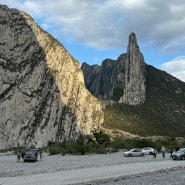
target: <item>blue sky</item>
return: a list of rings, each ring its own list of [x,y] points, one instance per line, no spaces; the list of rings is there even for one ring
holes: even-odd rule
[[[100,0],[23,0],[1,0],[0,3],[6,5],[11,8],[16,8],[29,14],[41,27],[52,35],[64,45],[71,55],[77,59],[80,63],[85,62],[91,65],[96,64],[101,65],[102,61],[107,58],[113,59],[117,59],[120,54],[125,53],[127,49],[128,37],[132,31],[136,34],[139,47],[144,56],[146,63],[152,65],[157,68],[168,72],[169,73],[185,82],[185,5],[184,0]]]

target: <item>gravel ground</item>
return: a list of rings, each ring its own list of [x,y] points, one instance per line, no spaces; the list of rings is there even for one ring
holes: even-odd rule
[[[136,165],[140,163],[148,162],[163,161],[168,163],[177,162],[171,160],[168,153],[165,159],[163,159],[161,154],[156,156],[158,157],[153,160],[153,156],[135,157],[123,157],[123,153],[121,150],[120,152],[108,154],[96,155],[92,155],[74,156],[70,155],[62,156],[60,155],[50,156],[46,153],[43,154],[43,159],[37,162],[33,163],[27,163],[29,162],[24,163],[23,161],[19,162],[16,161],[16,155],[6,154],[0,155],[0,185],[4,185],[3,179],[7,179],[19,177],[39,174],[63,172],[71,170],[76,170],[94,168],[94,169],[106,166],[126,164],[131,164]],[[172,184],[176,184],[185,185],[185,168],[180,166],[164,170],[157,170],[154,172],[142,173],[135,175],[128,175],[120,177],[94,181],[88,182],[80,184],[88,184],[111,185],[120,185],[124,184],[133,185],[138,184],[147,185],[151,185],[158,184],[156,185]],[[184,161],[181,162],[185,163]]]
[[[184,185],[185,183],[185,168],[183,167],[178,167],[169,169],[165,170],[161,170],[151,173],[145,173],[134,175],[126,176],[114,179],[108,179],[101,182],[102,181],[96,182],[91,182],[91,184],[104,185]]]
[[[25,175],[33,174],[50,172],[62,170],[68,170],[98,166],[113,165],[119,164],[132,163],[148,161],[169,160],[169,156],[168,154],[164,160],[162,157],[162,155],[158,155],[156,159],[153,159],[153,156],[149,156],[147,155],[143,157],[123,157],[123,152],[119,152],[107,154],[87,155],[64,155],[66,156],[56,155],[50,156],[46,153],[43,154],[43,159],[36,162],[35,163],[29,162],[24,163],[23,161],[19,162],[16,161],[16,155],[11,155],[11,153],[7,154],[1,154],[0,157],[0,177],[7,177]]]

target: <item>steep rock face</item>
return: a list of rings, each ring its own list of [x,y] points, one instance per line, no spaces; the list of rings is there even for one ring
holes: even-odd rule
[[[103,121],[103,114],[100,102],[90,94],[84,86],[84,78],[79,64],[66,50],[60,43],[47,33],[42,30],[34,21],[31,17],[26,14],[15,9],[10,9],[5,6],[0,6],[0,141],[0,148],[4,148],[29,145],[33,144],[37,147],[45,146],[49,140],[57,141],[75,139],[79,133],[89,134],[93,128],[98,128]]]
[[[145,64],[144,59],[141,53],[137,44],[137,40],[135,34],[131,33],[129,37],[129,41],[127,51],[127,53],[119,56],[117,60],[112,60],[108,59],[104,60],[102,64],[99,68],[99,72],[96,73],[91,80],[85,81],[86,86],[90,91],[94,95],[98,98],[104,100],[112,100],[127,104],[132,105],[142,104],[145,100]],[[89,76],[91,76],[92,66],[88,66],[84,69],[82,64],[82,70],[84,74],[84,79],[90,79]]]
[[[84,72],[85,73],[86,73],[84,76],[88,77],[84,79],[85,81],[86,87],[89,89],[92,85],[92,83],[99,72],[100,70],[100,66],[98,65],[93,65],[91,66],[84,62],[81,67],[81,68]]]
[[[99,69],[97,73],[93,75],[95,79],[91,78],[91,82],[90,80],[88,81],[85,80],[85,82],[85,83],[89,89],[92,94],[101,99],[106,99],[111,96],[112,92],[111,91],[113,83],[111,79],[112,77],[113,70],[111,69],[114,69],[115,65],[114,66],[114,61],[109,59],[105,59],[107,60],[103,61],[101,68],[99,65]],[[87,80],[89,76],[92,76],[91,74],[93,70],[92,71],[93,66],[89,66],[89,68],[84,69],[83,67],[84,63],[82,66],[82,70],[86,73],[85,75],[85,79],[86,79],[87,76]]]
[[[124,93],[122,99],[119,101],[127,104],[132,104],[134,105],[143,103],[145,100],[145,64],[143,56],[140,52],[137,44],[137,40],[135,35],[133,32],[129,37],[129,42],[126,55],[125,70],[125,86]]]

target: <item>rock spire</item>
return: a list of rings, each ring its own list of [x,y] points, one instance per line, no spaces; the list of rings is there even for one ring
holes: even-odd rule
[[[133,105],[142,104],[145,100],[145,64],[143,56],[140,52],[135,33],[130,33],[129,40],[127,49],[127,53],[120,55],[117,60],[106,59],[98,69],[95,73],[93,66],[88,66],[82,65],[82,69],[85,77],[85,82],[86,86],[90,91],[93,94],[100,99],[107,101],[111,100],[122,103]],[[93,79],[90,81],[88,77],[93,70]]]
[[[127,49],[125,65],[125,81],[124,92],[123,96],[120,100],[120,102],[123,102],[127,104],[132,104],[134,105],[143,103],[145,99],[145,64],[143,56],[140,52],[139,47],[137,44],[137,42],[136,35],[133,33],[131,33],[129,37],[128,47]]]

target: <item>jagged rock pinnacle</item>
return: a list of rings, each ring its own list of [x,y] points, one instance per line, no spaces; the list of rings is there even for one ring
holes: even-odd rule
[[[124,94],[120,102],[123,102],[127,104],[135,105],[143,103],[145,100],[145,64],[143,56],[139,49],[139,46],[137,45],[137,41],[135,33],[131,33],[131,34],[129,37],[129,41],[126,55],[125,68],[125,83]]]
[[[127,53],[131,50],[135,49],[139,50],[139,48],[137,44],[137,39],[135,33],[132,32],[129,37],[129,40],[127,49]]]
[[[83,66],[83,70],[86,81],[86,86],[90,91],[93,94],[100,99],[105,100],[112,100],[131,105],[135,105],[142,104],[145,100],[145,64],[143,56],[139,49],[139,46],[137,45],[137,41],[135,33],[131,33],[129,37],[128,47],[126,53],[119,56],[117,60],[113,60],[109,59],[104,60],[101,67],[96,70],[96,74],[92,66],[84,67]],[[93,79],[91,76],[93,75]],[[93,74],[92,73],[93,70]]]

